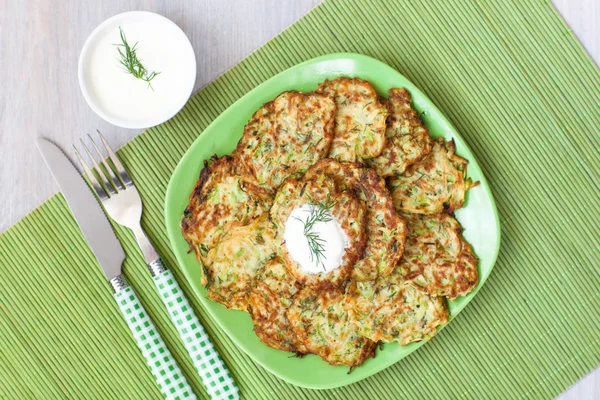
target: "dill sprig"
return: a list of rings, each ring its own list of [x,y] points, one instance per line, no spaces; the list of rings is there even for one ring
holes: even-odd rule
[[[137,48],[138,42],[136,42],[134,46],[130,46],[126,39],[125,33],[121,27],[119,27],[122,44],[116,44],[120,58],[119,62],[125,72],[134,76],[135,78],[140,79],[148,83],[148,87],[154,90],[151,84],[151,82],[160,72],[153,71],[150,75],[137,56]],[[124,51],[121,51],[123,47]]]
[[[308,218],[305,221],[297,217],[294,218],[303,223],[303,233],[307,240],[311,255],[311,262],[316,262],[317,265],[321,265],[324,271],[326,271],[323,260],[327,258],[324,255],[326,241],[322,238],[317,233],[312,230],[314,226],[317,222],[324,222],[324,223],[332,221],[333,217],[330,210],[336,202],[328,195],[325,201],[321,201],[317,203],[309,203],[310,210]]]

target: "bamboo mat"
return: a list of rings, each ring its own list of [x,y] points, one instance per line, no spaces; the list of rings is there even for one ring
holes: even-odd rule
[[[600,73],[549,1],[489,0],[352,1],[328,0],[193,97],[181,113],[169,122],[146,131],[119,151],[139,188],[145,205],[143,224],[183,287],[247,399],[406,398],[546,398],[557,395],[600,363],[600,134]],[[201,307],[179,269],[167,241],[163,219],[163,203],[168,178],[186,149],[211,121],[244,93],[278,72],[317,55],[343,51],[363,53],[391,65],[420,87],[456,126],[473,151],[491,185],[501,217],[502,245],[495,270],[477,297],[447,328],[419,351],[373,377],[346,387],[325,391],[300,389],[273,377],[236,348]],[[140,399],[161,398],[152,378],[112,298],[103,275],[72,218],[61,195],[56,195],[0,236],[0,399]],[[199,396],[207,397],[163,308],[131,236],[118,229],[128,254],[125,272]]]

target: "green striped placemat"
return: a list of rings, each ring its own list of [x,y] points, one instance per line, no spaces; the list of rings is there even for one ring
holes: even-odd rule
[[[329,0],[194,96],[182,112],[166,124],[151,129],[121,149],[120,154],[137,183],[146,206],[143,223],[195,307],[247,399],[340,398],[440,398],[547,397],[557,395],[600,362],[600,194],[600,77],[598,70],[548,1],[483,0],[359,1]],[[216,116],[247,91],[278,72],[314,56],[341,51],[364,53],[390,64],[420,87],[454,123],[477,157],[491,185],[501,216],[503,245],[494,272],[479,295],[453,323],[419,351],[377,375],[353,385],[329,391],[313,391],[294,387],[272,376],[237,349],[200,307],[168,247],[163,220],[163,201],[170,174],[189,145]],[[60,195],[56,195],[0,237],[0,399],[48,398],[135,399],[161,398],[157,388],[117,308],[103,276]],[[131,236],[119,230],[128,254],[126,273],[199,396],[207,396],[161,303]]]

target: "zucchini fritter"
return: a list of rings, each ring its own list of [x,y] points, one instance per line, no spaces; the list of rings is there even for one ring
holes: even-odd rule
[[[386,140],[385,133],[388,110],[382,103],[378,94],[369,82],[355,78],[340,77],[331,81],[327,80],[318,86],[317,92],[325,94],[334,98],[337,105],[337,111],[335,115],[335,133],[329,154],[329,158],[334,158],[340,161],[353,162],[378,156],[384,148]]]
[[[427,340],[433,337],[436,333],[438,326],[444,324],[448,321],[448,313],[444,299],[439,297],[432,297],[418,290],[410,283],[405,281],[397,271],[390,275],[368,282],[353,282],[348,286],[347,303],[346,308],[349,312],[350,318],[358,327],[360,334],[374,341],[397,342],[403,345],[416,341]]]
[[[330,97],[315,93],[302,93],[289,91],[282,93],[274,100],[262,106],[253,116],[244,129],[244,133],[232,155],[241,161],[259,186],[274,192],[288,176],[305,173],[307,168],[328,153],[333,137],[334,115],[336,105]]]
[[[307,351],[303,343],[299,341],[287,318],[287,311],[291,306],[294,295],[300,290],[300,284],[289,274],[281,257],[276,257],[267,263],[255,278],[248,300],[249,305],[248,309],[254,325],[254,331],[261,341],[269,346],[280,350],[301,353],[306,353]]]
[[[276,230],[266,213],[243,227],[236,222],[231,228],[221,239],[215,248],[211,249],[207,255],[205,268],[208,276],[207,297],[222,304],[228,308],[246,311],[247,307],[248,297],[252,282],[258,271],[271,259],[276,255],[277,244],[275,240]]]
[[[332,365],[338,365],[357,366],[363,363],[366,359],[375,355],[376,343],[358,334],[357,328],[349,319],[348,313],[345,309],[346,303],[344,292],[340,289],[332,289],[324,291],[317,291],[306,286],[295,296],[292,306],[288,312],[288,319],[299,339],[303,341],[308,352],[318,355]]]
[[[407,230],[405,222],[395,211],[391,197],[385,186],[385,182],[372,170],[357,163],[341,163],[333,159],[327,158],[319,161],[306,172],[305,179],[311,179],[316,176],[322,175],[331,176],[342,190],[349,188],[355,190],[359,199],[367,205],[366,233],[367,239],[363,257],[357,261],[352,270],[352,278],[359,281],[373,280],[380,276],[384,276],[390,274],[402,256]]]
[[[213,157],[210,163],[205,160],[205,165],[201,172],[200,177],[190,196],[190,200],[181,222],[182,234],[196,255],[199,262],[203,264],[210,249],[214,248],[223,234],[227,232],[232,223],[246,224],[255,218],[269,210],[272,201],[266,199],[262,190],[248,183],[242,182],[242,171],[231,156],[224,156],[219,158]],[[203,275],[203,284],[206,284],[206,277]]]
[[[366,240],[366,222],[367,208],[365,203],[360,201],[354,191],[348,190],[340,192],[333,178],[322,175],[306,181],[288,178],[277,192],[270,214],[278,230],[278,237],[281,241],[284,236],[286,222],[294,209],[308,203],[315,204],[322,202],[333,201],[333,205],[330,210],[333,215],[341,226],[348,239],[348,244],[340,266],[331,271],[314,274],[309,274],[294,260],[286,249],[286,244],[282,243],[281,249],[288,271],[302,284],[317,288],[338,287],[348,279],[356,261],[363,256]]]
[[[411,166],[401,175],[389,178],[388,184],[393,198],[395,208],[400,212],[424,214],[433,214],[445,211],[450,212],[463,206],[467,190],[479,183],[474,183],[466,177],[466,170],[468,161],[455,154],[455,146],[453,141],[445,142],[442,137],[435,142],[431,153],[420,161]]]
[[[478,283],[478,260],[471,247],[462,236],[462,227],[454,217],[445,213],[433,215],[406,215],[409,227],[409,233],[403,258],[397,269],[404,278],[413,282],[417,288],[434,296],[445,296],[453,299],[471,292]]]
[[[384,177],[402,174],[408,167],[418,161],[431,152],[433,142],[429,136],[429,132],[412,106],[410,93],[405,89],[391,88],[389,92],[389,98],[386,103],[390,114],[387,121],[386,136],[386,144],[381,154],[377,157],[366,160],[366,164],[377,172],[379,176]]]

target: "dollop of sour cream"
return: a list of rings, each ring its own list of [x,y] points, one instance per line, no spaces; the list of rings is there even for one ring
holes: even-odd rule
[[[347,247],[349,246],[349,241],[347,236],[337,219],[333,216],[329,210],[326,210],[327,216],[326,221],[316,221],[310,230],[310,233],[317,235],[323,248],[318,258],[311,248],[308,240],[305,234],[305,225],[315,208],[320,206],[307,203],[293,210],[287,220],[285,226],[284,239],[287,250],[294,261],[300,264],[302,271],[309,274],[325,273],[334,270],[340,266]]]

